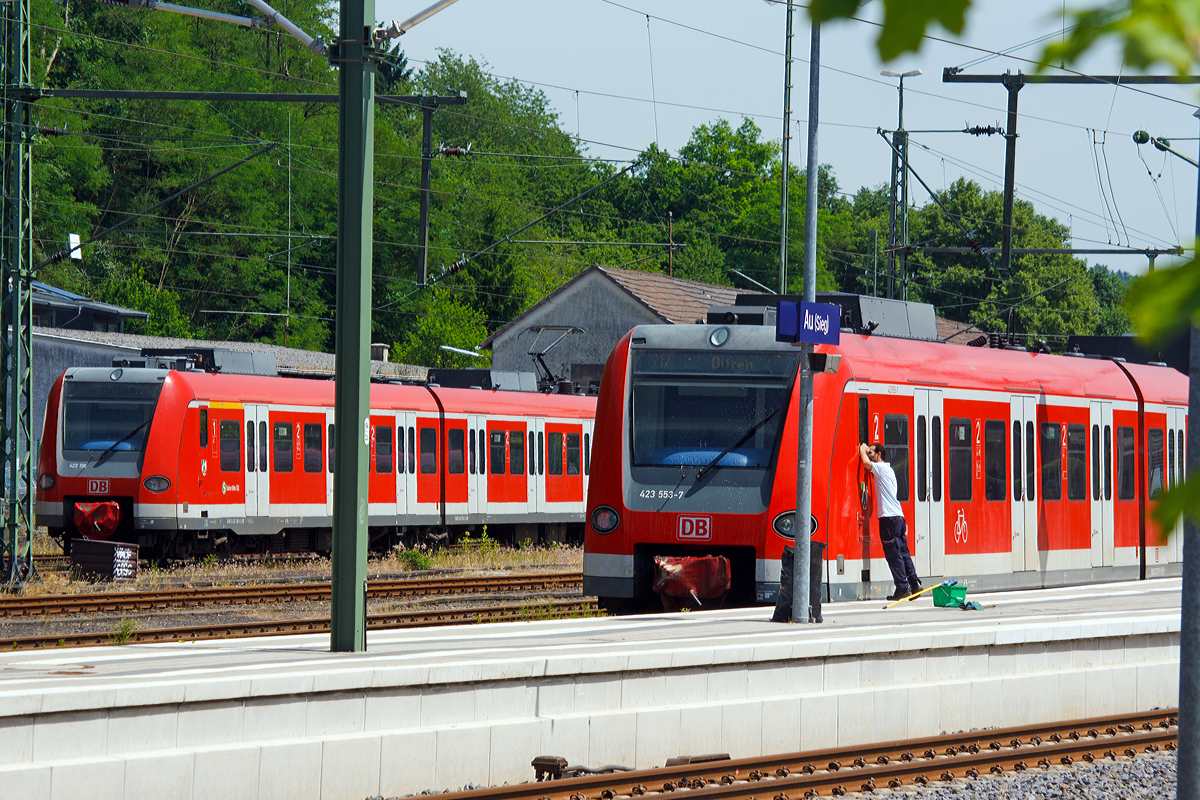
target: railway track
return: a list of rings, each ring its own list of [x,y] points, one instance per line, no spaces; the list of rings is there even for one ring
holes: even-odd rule
[[[671,794],[672,798],[743,800],[771,798],[785,800],[943,784],[962,779],[1093,762],[1176,748],[1176,708],[1151,712],[1110,716],[1063,723],[986,730],[913,740],[741,759],[705,760],[653,769],[569,778],[437,795],[442,800],[607,800],[615,798]]]
[[[146,611],[214,605],[236,605],[329,600],[330,584],[325,582],[283,584],[61,595],[41,595],[0,598],[0,618],[89,613],[113,613]],[[579,572],[479,577],[455,577],[368,581],[368,598],[432,597],[490,593],[543,592],[578,590],[583,583]]]
[[[116,631],[22,637],[0,640],[0,649],[17,650],[190,641],[329,632],[329,618],[317,618],[139,630],[131,629]],[[498,605],[439,610],[394,612],[368,615],[367,626],[369,630],[412,628],[473,624],[487,622],[561,618],[599,612],[595,600],[554,600],[538,603]]]

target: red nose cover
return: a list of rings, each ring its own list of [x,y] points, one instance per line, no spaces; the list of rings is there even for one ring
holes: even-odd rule
[[[110,501],[91,503],[75,503],[74,524],[84,538],[91,540],[101,540],[108,539],[114,532],[120,523],[121,513],[119,503]]]
[[[682,607],[697,608],[704,607],[711,608],[718,607],[723,601],[731,586],[730,562],[723,556],[681,557],[656,556],[654,560],[656,570],[653,591],[659,594],[667,611],[676,610]]]

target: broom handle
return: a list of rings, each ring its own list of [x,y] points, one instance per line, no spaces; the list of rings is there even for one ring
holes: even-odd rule
[[[953,585],[948,582],[950,581],[944,581],[944,582],[931,586],[918,592],[895,601],[883,607],[885,610],[902,602],[908,601],[912,598],[933,590],[942,586]]]

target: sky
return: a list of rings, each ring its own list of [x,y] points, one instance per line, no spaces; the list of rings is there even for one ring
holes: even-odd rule
[[[735,127],[750,117],[772,141],[782,140],[786,10],[765,0],[460,0],[407,32],[400,43],[412,66],[420,67],[443,47],[486,63],[490,73],[534,86],[546,94],[565,131],[579,136],[588,155],[626,161],[652,143],[676,153],[697,127],[725,117]],[[919,53],[881,64],[874,45],[879,28],[865,21],[839,21],[822,27],[817,152],[846,193],[887,183],[891,154],[876,129],[897,127],[897,82],[878,73],[922,70],[922,75],[904,80],[904,122],[911,135],[911,168],[937,192],[964,176],[991,190],[1003,189],[1004,138],[927,131],[959,131],[966,126],[1004,124],[1008,94],[1000,84],[944,84],[943,68],[954,66],[974,75],[1032,70],[1044,37],[1063,36],[1063,2],[975,0],[962,38],[933,27]],[[1197,170],[1188,163],[1131,139],[1137,129],[1168,138],[1179,151],[1196,159],[1200,86],[1117,87],[1028,85],[1020,91],[1016,172],[1017,196],[1069,226],[1076,248],[1166,248],[1192,244],[1196,216]],[[810,27],[805,9],[797,9],[794,16],[791,162],[802,170],[807,163]],[[1074,68],[1090,74],[1125,74],[1119,49],[1104,45]],[[432,0],[378,0],[376,14],[381,20],[406,19],[430,5]],[[1088,256],[1088,260],[1138,275],[1148,268],[1144,255]],[[912,179],[909,195],[918,206],[929,202],[929,195]],[[876,1],[861,9],[864,19],[878,19],[882,10]]]

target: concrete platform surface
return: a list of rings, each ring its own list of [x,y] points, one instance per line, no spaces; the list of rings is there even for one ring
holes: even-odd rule
[[[674,755],[718,751],[743,756],[1168,706],[1177,703],[1180,580],[1174,579],[971,596],[985,611],[934,608],[927,597],[883,611],[880,602],[826,604],[823,625],[774,625],[766,608],[371,632],[364,654],[329,654],[327,634],[0,654],[0,785],[19,787],[21,798],[53,798],[86,790],[93,797],[357,798],[532,779],[531,757],[560,754],[573,763],[655,766]]]

